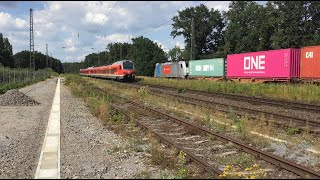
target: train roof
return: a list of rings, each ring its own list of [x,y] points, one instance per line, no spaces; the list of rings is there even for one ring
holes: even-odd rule
[[[128,61],[132,62],[132,60],[119,60],[121,61],[117,61],[113,63],[112,62],[112,66],[114,64],[122,64],[122,62]]]

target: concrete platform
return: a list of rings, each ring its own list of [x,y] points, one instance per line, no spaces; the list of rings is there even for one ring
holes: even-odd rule
[[[49,118],[48,124],[45,137],[36,172],[35,177],[35,179],[60,179],[60,79],[58,79],[54,98],[51,111]]]

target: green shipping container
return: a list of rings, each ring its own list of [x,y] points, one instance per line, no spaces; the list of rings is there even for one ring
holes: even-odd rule
[[[211,59],[193,60],[189,61],[189,66],[188,68],[190,77],[224,77],[225,75],[225,62],[224,58],[215,58]]]

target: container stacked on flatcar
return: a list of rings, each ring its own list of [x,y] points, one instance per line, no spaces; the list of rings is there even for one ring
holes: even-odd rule
[[[257,80],[272,81],[289,81],[294,80],[299,78],[300,74],[300,49],[296,49],[288,48],[290,49],[285,49],[265,51],[255,52],[236,54],[227,55],[227,79],[236,80],[240,81],[243,80],[249,80],[253,81]]]
[[[225,75],[225,60],[222,58],[215,58],[211,59],[193,60],[189,61],[188,72],[188,76],[191,78],[223,78]]]
[[[300,76],[302,80],[311,81],[320,81],[320,46],[307,46],[309,47],[305,47],[301,48],[301,63]]]

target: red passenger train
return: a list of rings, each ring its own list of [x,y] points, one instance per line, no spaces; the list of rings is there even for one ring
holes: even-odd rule
[[[80,69],[80,75],[83,76],[96,77],[110,79],[120,80],[127,81],[131,81],[135,79],[135,74],[134,65],[132,61],[130,60],[123,60],[115,62],[113,64],[104,66],[94,67],[90,67],[86,69]]]

